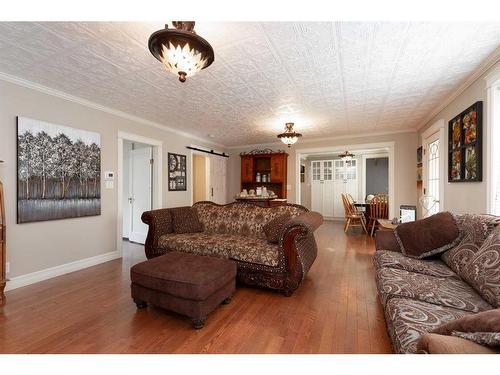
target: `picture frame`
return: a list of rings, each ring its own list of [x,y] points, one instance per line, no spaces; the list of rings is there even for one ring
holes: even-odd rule
[[[173,153],[168,153],[168,191],[187,191],[187,168],[186,155],[184,155]]]
[[[423,151],[423,147],[421,146],[417,148],[417,169],[416,173],[417,179],[417,183],[422,182],[422,163]]]
[[[482,182],[482,101],[477,101],[448,122],[448,182],[452,183],[459,182]]]
[[[16,120],[17,182],[17,224],[84,217],[101,215],[101,142],[99,133],[18,116]]]

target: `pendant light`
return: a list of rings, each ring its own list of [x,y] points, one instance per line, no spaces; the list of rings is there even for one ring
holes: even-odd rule
[[[289,147],[297,142],[297,140],[303,135],[299,133],[298,133],[293,130],[294,123],[290,122],[285,124],[285,132],[281,133],[277,137],[281,139],[281,141]]]
[[[185,82],[186,78],[194,75],[203,69],[211,65],[214,60],[214,52],[212,46],[204,39],[194,32],[195,21],[174,21],[172,24],[174,28],[168,28],[167,24],[164,29],[155,32],[150,36],[148,44],[150,52],[164,65],[167,70],[178,76],[180,82]]]

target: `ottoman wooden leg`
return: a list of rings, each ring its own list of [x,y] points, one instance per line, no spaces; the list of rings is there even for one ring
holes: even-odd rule
[[[138,309],[142,309],[147,307],[147,302],[144,301],[136,298],[134,298],[134,302],[136,305]]]
[[[203,328],[207,319],[206,315],[205,317],[200,318],[196,319],[192,319],[192,321],[194,329],[199,329]]]
[[[226,298],[222,303],[222,304],[226,305],[230,303],[232,299],[233,296],[230,296]]]

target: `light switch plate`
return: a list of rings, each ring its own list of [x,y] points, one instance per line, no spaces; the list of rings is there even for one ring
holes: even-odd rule
[[[112,171],[105,171],[104,174],[104,179],[107,180],[114,180],[114,172]]]
[[[105,188],[108,189],[113,189],[114,187],[114,181],[110,180],[112,181],[106,181],[105,184]]]

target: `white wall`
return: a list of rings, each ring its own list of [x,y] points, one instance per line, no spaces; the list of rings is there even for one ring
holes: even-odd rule
[[[173,132],[167,131],[119,116],[12,83],[0,80],[0,158],[6,162],[0,166],[0,178],[4,184],[6,199],[7,243],[7,261],[11,263],[8,277],[12,278],[106,253],[116,251],[117,223],[117,200],[116,177],[114,190],[107,190],[102,185],[101,216],[22,224],[16,224],[16,116],[23,116],[66,126],[97,132],[101,135],[101,170],[117,171],[117,136],[119,130],[163,141],[163,163],[165,172],[167,167],[167,152],[173,152],[188,155],[187,166],[191,166],[190,153],[185,147],[194,142],[212,149],[212,145]],[[163,206],[168,207],[190,205],[192,193],[189,180],[187,192],[168,192],[167,173],[163,173]]]
[[[440,120],[444,120],[445,124],[445,134],[446,142],[444,179],[445,177],[444,194],[444,209],[452,211],[456,213],[487,213],[487,188],[486,173],[488,161],[486,155],[486,146],[489,135],[487,132],[487,112],[487,96],[485,76],[493,70],[500,68],[500,62],[498,62],[486,72],[482,75],[461,94],[430,120],[427,123],[419,132],[418,144],[421,145],[421,137],[423,132],[433,124]],[[477,101],[483,101],[483,182],[469,182],[447,183],[448,149],[447,141],[448,133],[448,121]]]

